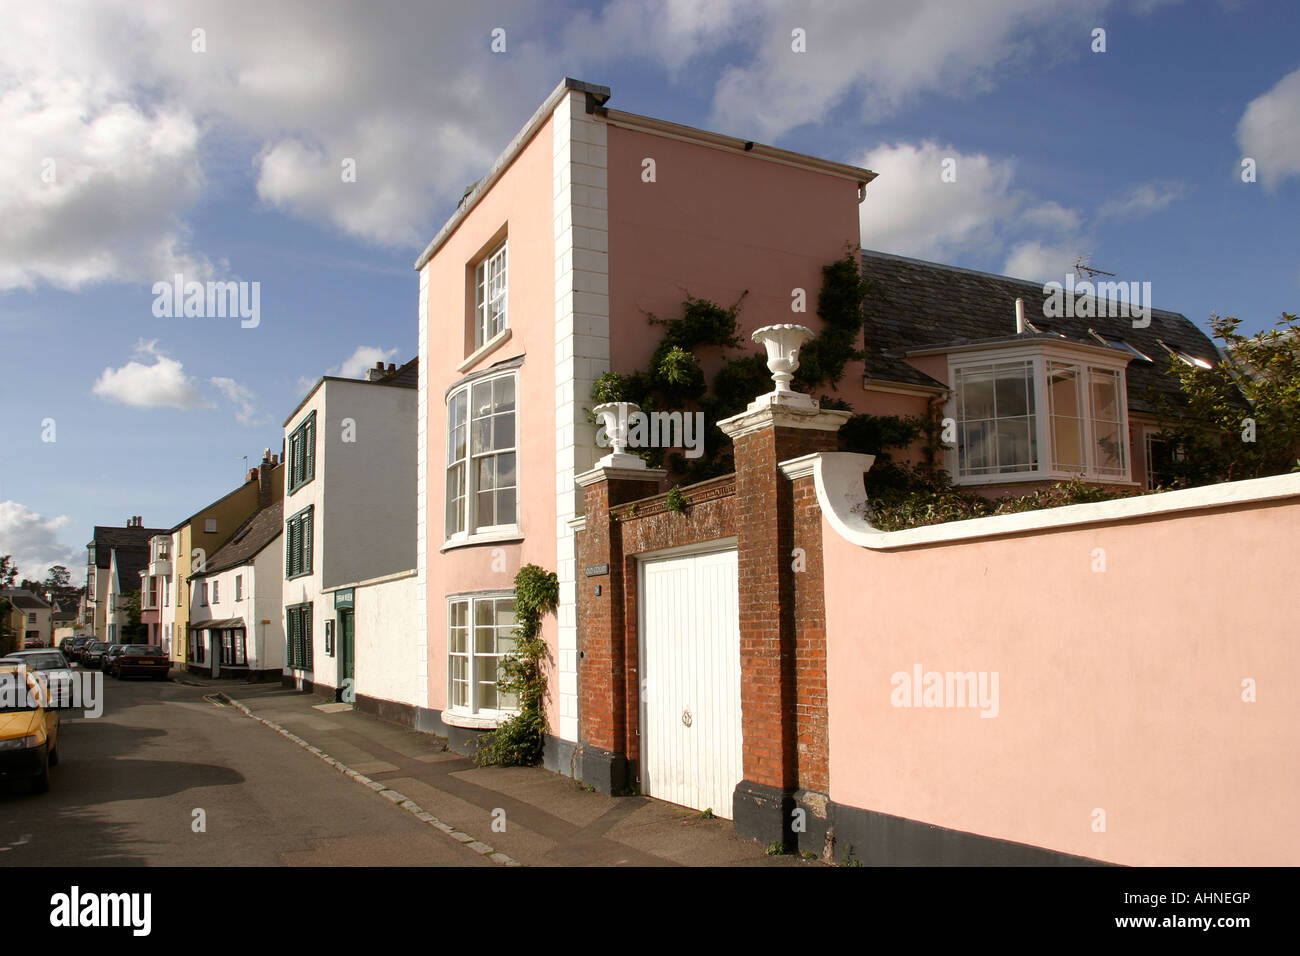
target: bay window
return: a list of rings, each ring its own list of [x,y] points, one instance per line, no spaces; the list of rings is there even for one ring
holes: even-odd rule
[[[445,531],[448,540],[477,533],[517,529],[516,379],[512,373],[472,381],[450,394],[447,403],[448,410]]]
[[[1083,478],[1096,481],[1128,482],[1130,474],[1126,386],[1123,364],[1098,356],[1095,349],[1085,351],[1052,344],[1027,354],[1025,349],[976,350],[949,355],[953,394],[949,408],[956,423],[955,480],[963,485],[1020,480]]]
[[[514,696],[499,690],[497,685],[502,659],[515,649],[514,629],[516,624],[513,595],[508,593],[454,597],[448,600],[448,705],[451,710],[467,715],[494,717],[516,712],[519,704]]]

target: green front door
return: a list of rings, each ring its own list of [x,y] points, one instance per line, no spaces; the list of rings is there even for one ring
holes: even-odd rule
[[[354,612],[350,609],[339,609],[337,619],[337,638],[339,665],[339,689],[338,696],[340,700],[351,703],[355,700],[355,676],[354,631]]]

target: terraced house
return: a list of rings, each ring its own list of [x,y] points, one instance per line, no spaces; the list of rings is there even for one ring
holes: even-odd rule
[[[285,640],[284,683],[367,706],[400,719],[425,705],[422,649],[415,627],[416,393],[419,360],[413,359],[401,367],[379,365],[362,380],[323,376],[284,423],[285,459],[283,491],[283,629]]]

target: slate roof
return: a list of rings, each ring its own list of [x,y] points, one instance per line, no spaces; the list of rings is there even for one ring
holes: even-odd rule
[[[168,533],[168,529],[131,527],[95,526],[93,532],[93,541],[96,551],[96,566],[107,570],[110,566],[111,552],[116,548],[120,553],[125,549],[141,548],[147,552],[149,539],[155,535]]]
[[[141,586],[140,573],[148,568],[149,560],[149,552],[147,547],[142,549],[130,548],[117,550],[118,588],[120,593],[124,594],[139,591]]]
[[[0,596],[8,598],[15,607],[27,610],[50,610],[50,605],[37,595],[29,591],[21,589],[7,589],[0,592]]]
[[[283,532],[283,502],[277,502],[257,512],[235,531],[230,540],[208,559],[204,573],[191,575],[191,579],[204,577],[231,568],[248,563]]]
[[[1181,394],[1177,381],[1165,372],[1169,354],[1159,340],[1184,353],[1217,364],[1220,358],[1212,341],[1183,314],[1152,308],[1148,328],[1134,328],[1130,317],[1045,318],[1043,284],[864,249],[862,256],[863,273],[872,283],[864,305],[866,320],[867,377],[911,385],[944,386],[903,361],[904,352],[921,348],[1005,340],[1010,342],[1036,338],[1060,341],[1056,335],[1015,335],[1015,299],[1025,299],[1025,317],[1039,328],[1061,333],[1066,340],[1095,346],[1101,344],[1089,332],[1089,327],[1104,337],[1122,339],[1153,360],[1133,358],[1127,366],[1128,403],[1132,411],[1153,413],[1157,410],[1147,396],[1150,387],[1172,396]]]
[[[402,387],[417,388],[418,384],[418,355],[376,383]]]

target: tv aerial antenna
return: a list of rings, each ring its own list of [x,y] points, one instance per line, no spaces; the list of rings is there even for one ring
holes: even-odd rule
[[[1115,273],[1109,272],[1092,267],[1088,263],[1088,257],[1085,253],[1076,257],[1074,268],[1077,272],[1086,273],[1088,278],[1090,278],[1100,275],[1115,277]]]

